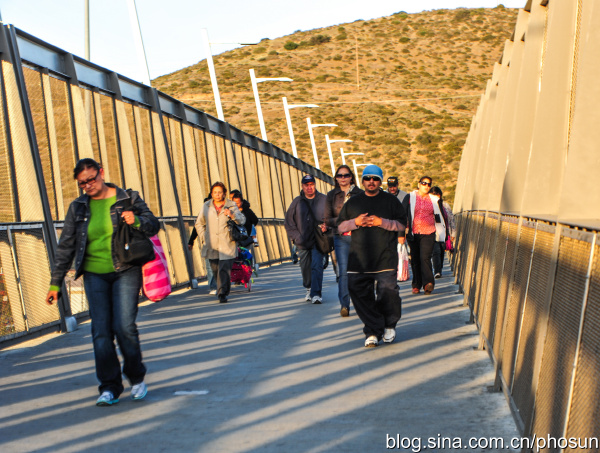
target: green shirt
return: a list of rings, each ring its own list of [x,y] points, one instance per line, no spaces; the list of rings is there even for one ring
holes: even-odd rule
[[[91,199],[89,205],[91,214],[88,226],[87,243],[83,266],[84,271],[102,274],[110,273],[115,271],[112,259],[112,241],[113,227],[110,214],[110,209],[112,205],[116,203],[116,195],[105,199],[95,200]]]

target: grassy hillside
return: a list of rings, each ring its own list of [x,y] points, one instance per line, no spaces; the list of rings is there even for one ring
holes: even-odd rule
[[[366,156],[349,156],[348,163],[355,157],[358,163],[374,163],[383,167],[385,176],[398,176],[404,190],[415,188],[419,175],[429,174],[444,191],[449,202],[453,199],[461,152],[472,118],[493,68],[516,22],[517,10],[500,7],[492,9],[435,10],[416,14],[397,13],[392,16],[294,33],[274,40],[264,39],[258,46],[248,46],[215,56],[214,60],[226,121],[243,130],[260,137],[259,128],[248,69],[254,68],[258,77],[291,77],[295,82],[266,82],[258,85],[269,141],[292,153],[281,98],[286,95],[290,104],[317,103],[321,108],[290,110],[299,157],[314,165],[306,120],[309,116],[313,124],[336,123],[338,128],[314,128],[321,168],[329,174],[330,167],[325,141],[325,133],[332,139],[350,138],[354,143],[342,143],[345,152],[363,152]],[[202,62],[156,79],[154,87],[215,116],[216,112],[206,62]],[[336,166],[341,164],[340,144],[332,144]]]

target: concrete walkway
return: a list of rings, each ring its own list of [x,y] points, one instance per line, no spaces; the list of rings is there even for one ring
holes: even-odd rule
[[[148,374],[149,395],[141,402],[130,401],[128,387],[115,407],[95,407],[97,395],[89,322],[81,325],[77,331],[0,351],[0,452],[133,452],[374,452],[396,447],[398,438],[403,438],[401,451],[421,451],[431,437],[428,451],[449,451],[453,448],[436,448],[444,437],[463,440],[463,451],[501,451],[494,448],[471,448],[464,445],[470,437],[484,438],[501,437],[507,442],[518,435],[503,394],[488,392],[495,376],[487,352],[475,350],[478,338],[475,326],[468,324],[469,314],[449,277],[441,278],[432,296],[410,295],[410,283],[402,283],[403,313],[395,343],[366,350],[361,324],[353,310],[350,318],[340,318],[335,277],[331,268],[326,269],[323,306],[304,303],[299,267],[288,263],[262,270],[249,294],[243,287],[234,287],[228,304],[218,304],[204,286],[172,296],[160,303],[141,306],[138,322]]]

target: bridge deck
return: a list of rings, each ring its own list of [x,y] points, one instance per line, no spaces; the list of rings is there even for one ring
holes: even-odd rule
[[[504,396],[487,390],[495,377],[487,353],[475,350],[478,338],[475,326],[467,324],[469,314],[449,277],[442,278],[432,296],[410,295],[410,284],[402,283],[403,313],[395,343],[366,350],[361,324],[353,310],[350,318],[340,318],[335,279],[332,269],[326,269],[323,306],[304,303],[298,266],[287,263],[262,270],[250,294],[241,287],[233,287],[229,304],[219,304],[207,294],[206,286],[174,295],[161,303],[142,306],[138,320],[148,375],[149,395],[141,402],[130,401],[127,388],[118,405],[106,408],[93,406],[97,395],[89,323],[81,324],[76,332],[0,351],[0,451],[140,451],[263,452],[382,451],[393,444],[386,435],[426,439],[430,437],[502,437],[508,440],[517,433]],[[199,394],[174,395],[181,391]]]

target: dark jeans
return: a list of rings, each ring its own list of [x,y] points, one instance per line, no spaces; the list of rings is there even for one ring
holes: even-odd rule
[[[231,283],[231,273],[232,265],[234,260],[232,259],[225,260],[215,259],[210,259],[210,265],[214,276],[216,276],[217,296],[220,298],[226,297],[230,293]]]
[[[339,281],[338,282],[338,296],[341,306],[344,307],[349,308],[350,304],[350,299],[348,287],[348,276],[347,272],[349,251],[351,242],[351,236],[338,235],[334,235],[334,245],[337,261]]]
[[[445,242],[435,242],[433,249],[433,254],[432,258],[433,264],[433,273],[442,275],[442,271],[445,251]]]
[[[356,313],[364,324],[363,332],[367,336],[375,335],[380,340],[386,328],[394,328],[401,317],[401,300],[397,283],[397,270],[376,273],[348,273],[348,288]]]
[[[433,249],[435,242],[435,233],[427,235],[415,234],[413,241],[408,241],[411,252],[411,265],[413,276],[412,287],[420,289],[425,287],[429,283],[435,284],[432,269],[432,259]]]
[[[323,276],[323,261],[324,255],[315,247],[308,249],[298,249],[297,253],[300,259],[300,265],[303,281],[303,285],[306,289],[310,289],[310,297],[318,296],[321,297]]]
[[[146,368],[143,363],[137,327],[135,322],[138,311],[138,299],[142,281],[141,267],[133,267],[125,271],[102,274],[97,274],[89,272],[84,272],[84,286],[89,305],[89,311],[92,323],[92,335],[97,377],[100,383],[99,388],[100,393],[110,390],[116,398],[123,392],[121,369],[114,342],[115,336],[124,360],[123,373],[128,379],[131,385],[139,384],[143,381],[146,373]]]

